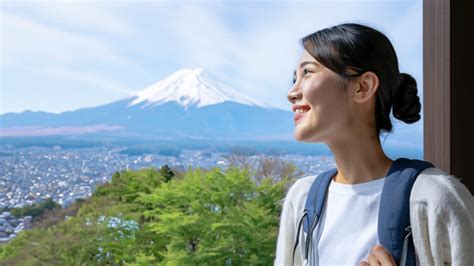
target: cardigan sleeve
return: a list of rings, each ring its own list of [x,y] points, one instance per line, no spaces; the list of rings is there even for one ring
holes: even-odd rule
[[[416,254],[420,265],[474,265],[474,199],[469,191],[455,176],[449,175],[437,168],[428,168],[419,175],[412,189],[410,200],[410,217]]]
[[[311,180],[307,178],[303,178],[298,180],[290,187],[284,200],[280,220],[279,230],[276,248],[276,257],[274,263],[275,266],[281,266],[302,265],[302,255],[301,246],[305,244],[302,242],[304,238],[301,231],[299,238],[299,243],[296,249],[294,261],[293,263],[293,251],[296,235],[299,212],[301,212],[301,205],[306,196],[307,190],[307,182]]]
[[[294,242],[294,238],[296,233],[295,230],[296,227],[293,215],[294,209],[290,200],[288,196],[285,198],[281,213],[279,230],[277,242],[276,253],[276,258],[274,262],[274,266],[281,265],[292,265],[292,254]]]

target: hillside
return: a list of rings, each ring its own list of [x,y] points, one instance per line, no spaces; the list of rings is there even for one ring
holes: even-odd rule
[[[0,247],[0,265],[94,265],[131,265],[170,264],[177,265],[190,264],[247,265],[261,264],[268,265],[273,262],[282,199],[290,183],[297,175],[293,165],[263,162],[260,168],[253,170],[233,166],[225,171],[216,168],[211,170],[189,169],[184,173],[175,173],[165,165],[160,169],[151,168],[134,171],[128,170],[114,173],[111,182],[98,187],[90,199],[80,200],[68,207],[71,211],[61,209],[49,212],[45,217],[36,223],[34,229],[23,231],[14,239],[7,244]]]

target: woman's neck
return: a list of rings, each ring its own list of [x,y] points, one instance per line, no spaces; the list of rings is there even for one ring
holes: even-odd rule
[[[352,184],[363,183],[385,177],[391,167],[393,162],[390,158],[386,156],[382,149],[378,138],[362,138],[358,136],[352,136],[347,139],[338,143],[327,144],[334,155],[338,172],[334,179],[335,182],[347,184]]]

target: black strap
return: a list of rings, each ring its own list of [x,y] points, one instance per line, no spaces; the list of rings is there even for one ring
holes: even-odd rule
[[[293,259],[292,261],[294,266],[294,261],[296,249],[299,243],[299,239],[300,231],[303,219],[307,214],[307,210],[305,209],[303,214],[300,218],[298,223],[297,232],[296,236],[295,243],[293,250]]]

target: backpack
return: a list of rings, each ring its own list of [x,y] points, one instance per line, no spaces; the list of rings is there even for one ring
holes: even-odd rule
[[[435,166],[429,162],[415,159],[397,158],[392,164],[385,178],[380,200],[377,232],[380,244],[384,246],[393,257],[398,265],[403,265],[416,266],[416,261],[413,240],[410,239],[411,233],[411,229],[409,213],[409,200],[412,187],[416,179],[420,172],[427,168]],[[304,212],[299,220],[295,243],[293,251],[293,262],[299,239],[301,224],[303,221],[304,232],[308,234],[305,241],[304,254],[304,260],[307,261],[314,230],[322,213],[326,196],[326,192],[332,179],[337,174],[337,169],[335,168],[320,174],[313,182],[306,199]]]

